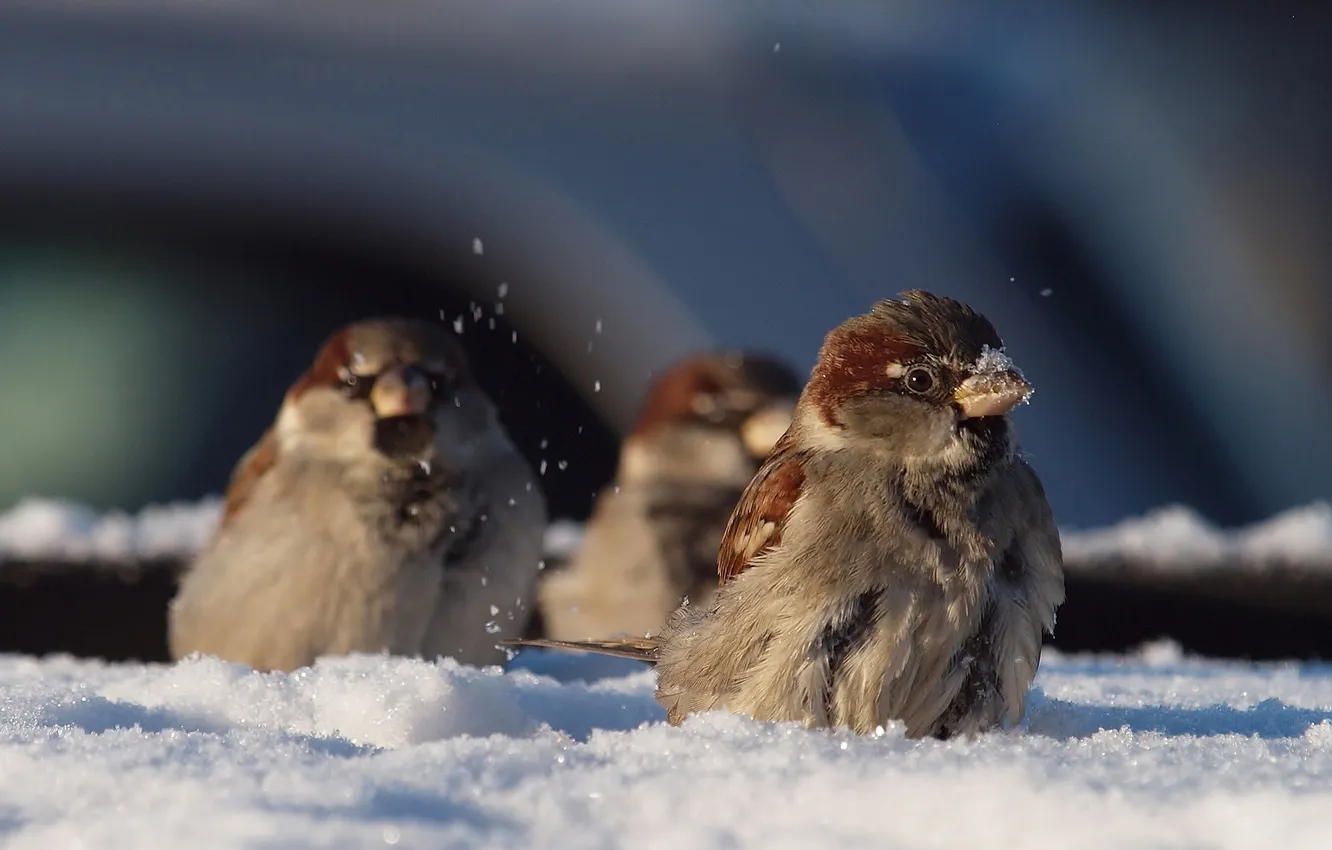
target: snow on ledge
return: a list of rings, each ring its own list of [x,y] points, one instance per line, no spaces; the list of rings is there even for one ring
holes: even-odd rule
[[[177,558],[191,555],[202,547],[215,527],[220,515],[222,499],[211,497],[196,503],[185,502],[147,507],[134,516],[116,511],[100,515],[86,506],[64,500],[27,498],[0,516],[0,558],[20,559],[123,561],[156,558]]]
[[[1260,564],[1294,566],[1332,566],[1332,504],[1318,502],[1283,512],[1265,521],[1235,530],[1223,530],[1211,524],[1191,509],[1183,506],[1166,507],[1103,529],[1061,533],[1065,557],[1082,561],[1133,561],[1161,566],[1176,565],[1198,568],[1226,564],[1248,566]]]
[[[1232,531],[1215,527],[1189,508],[1173,505],[1102,529],[1062,532],[1065,557],[1078,562],[1130,561],[1155,565],[1206,568],[1227,565],[1278,564],[1292,566],[1332,566],[1332,505],[1324,501],[1280,513],[1267,521]],[[65,500],[27,499],[0,515],[0,559],[91,560],[119,562],[157,558],[190,557],[207,541],[220,515],[222,500],[216,496],[197,502],[148,507],[133,516],[119,511],[100,515],[85,506]],[[581,524],[559,519],[549,526],[546,537],[547,557],[559,560],[571,556],[582,540]]]

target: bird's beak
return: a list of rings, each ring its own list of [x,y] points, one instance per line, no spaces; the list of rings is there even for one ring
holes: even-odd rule
[[[409,366],[394,366],[380,373],[370,393],[370,400],[378,418],[383,419],[400,416],[423,414],[428,408],[432,395],[429,380],[424,374]]]
[[[1016,369],[1006,369],[999,371],[978,373],[967,378],[956,388],[953,401],[961,411],[962,418],[971,418],[1004,415],[1029,398],[1033,390],[1031,385]]]
[[[747,451],[756,459],[764,459],[770,454],[776,443],[790,426],[794,414],[796,398],[784,398],[769,403],[750,415],[741,426],[741,437]]]

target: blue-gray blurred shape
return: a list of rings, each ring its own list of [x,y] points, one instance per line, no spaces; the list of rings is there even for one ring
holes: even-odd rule
[[[1063,522],[1095,525],[1166,502],[1187,501],[1220,522],[1246,521],[1325,494],[1332,461],[1322,432],[1332,410],[1328,262],[1319,224],[1327,218],[1326,109],[1327,64],[1317,35],[1268,13],[1217,4],[718,3],[699,0],[476,4],[429,1],[260,3],[8,2],[0,11],[0,191],[11,184],[67,205],[93,189],[270,211],[313,210],[336,220],[338,241],[371,232],[437,248],[439,262],[486,272],[439,284],[489,302],[494,279],[509,283],[509,317],[616,428],[628,424],[649,373],[698,345],[715,342],[773,349],[806,368],[826,328],[877,299],[917,285],[970,300],[992,317],[1039,392],[1018,423]],[[127,340],[124,357],[153,356]],[[130,318],[114,325],[137,337]]]

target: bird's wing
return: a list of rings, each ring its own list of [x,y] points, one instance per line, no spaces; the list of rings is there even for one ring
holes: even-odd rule
[[[726,525],[718,555],[717,568],[719,583],[725,584],[754,563],[756,559],[780,543],[787,518],[799,497],[805,480],[805,453],[795,447],[788,434],[782,438],[742,494]]]
[[[225,496],[225,502],[221,524],[226,525],[245,505],[262,476],[272,468],[277,461],[278,451],[278,442],[275,428],[268,428],[261,437],[242,457],[233,470]]]
[[[999,685],[1011,723],[1016,723],[1024,713],[1026,696],[1039,664],[1043,634],[1053,631],[1056,610],[1064,598],[1063,558],[1057,527],[1039,479],[1025,462],[1019,462],[1011,481],[1012,492],[1004,494],[999,504],[1016,515],[1010,526],[1018,530],[997,561],[993,594],[993,650],[998,666]]]

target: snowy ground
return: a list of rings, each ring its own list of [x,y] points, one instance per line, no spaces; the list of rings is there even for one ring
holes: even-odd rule
[[[1022,729],[969,742],[907,742],[896,728],[869,739],[762,723],[718,713],[670,729],[651,697],[652,675],[621,659],[524,654],[509,673],[378,657],[333,659],[292,675],[260,674],[208,659],[169,666],[114,666],[60,659],[0,658],[0,834],[8,847],[190,847],[407,846],[523,848],[816,848],[820,847],[1025,848],[1325,848],[1332,845],[1332,666],[1226,664],[1185,659],[1167,645],[1130,659],[1048,658]]]
[[[896,728],[869,739],[762,723],[717,712],[670,729],[652,697],[652,673],[624,660],[527,653],[507,673],[383,657],[335,658],[294,674],[260,674],[212,660],[146,666],[0,656],[0,845],[17,848],[398,846],[527,848],[897,848],[1332,848],[1332,666],[1219,663],[1186,659],[1164,644],[1127,659],[1046,656],[1023,727],[970,742],[907,742]],[[1122,554],[1167,569],[1332,564],[1332,507],[1320,502],[1247,529],[1222,532],[1185,509],[1165,509],[1106,530],[1064,533],[1065,552],[1089,563]],[[217,518],[217,500],[100,516],[71,503],[32,500],[0,516],[0,570],[7,556],[68,560],[186,556],[203,543]],[[580,528],[557,523],[548,542],[553,556],[577,546]]]

